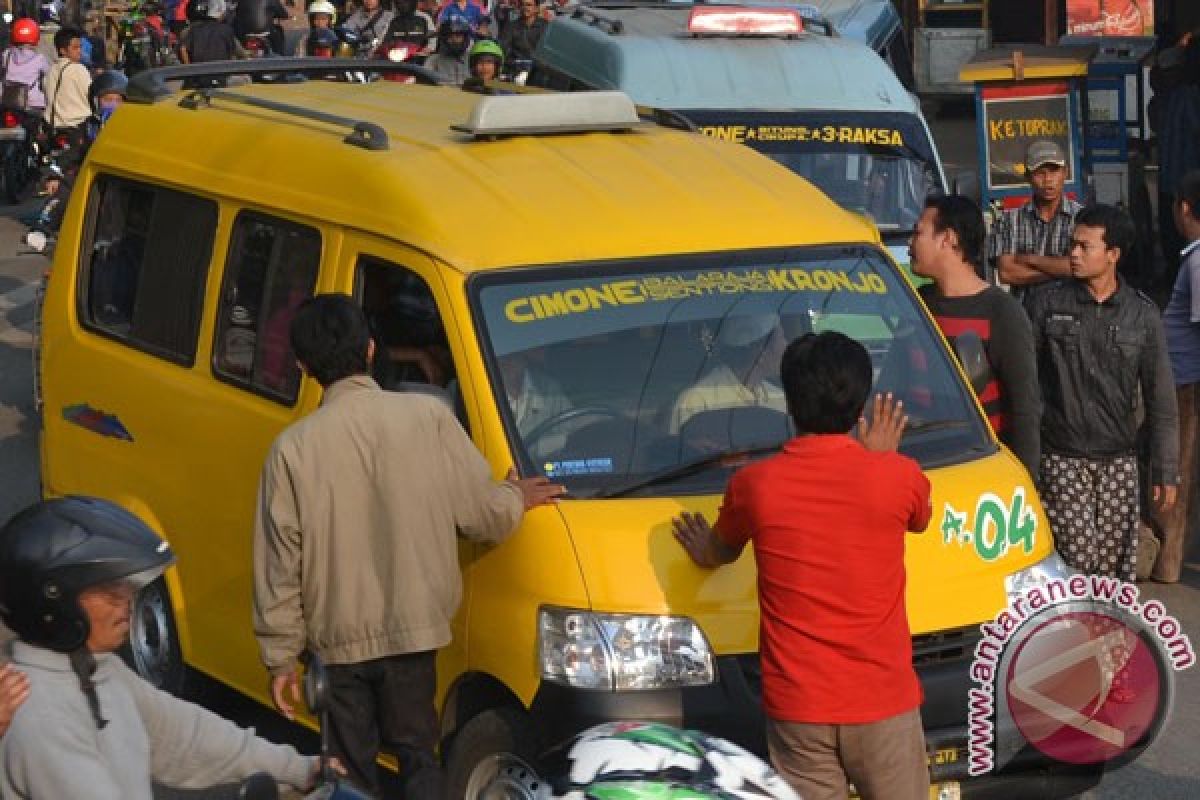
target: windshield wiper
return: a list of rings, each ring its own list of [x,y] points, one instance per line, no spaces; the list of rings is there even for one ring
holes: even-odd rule
[[[773,444],[711,454],[669,467],[641,478],[620,483],[597,492],[593,497],[597,499],[605,499],[625,496],[639,490],[661,484],[670,482],[693,475],[732,459],[757,457],[777,452],[781,449],[783,442]]]
[[[921,421],[914,423],[910,422],[904,430],[904,434],[929,432],[940,430],[968,427],[968,422],[960,419],[944,419],[940,420],[933,420]]]

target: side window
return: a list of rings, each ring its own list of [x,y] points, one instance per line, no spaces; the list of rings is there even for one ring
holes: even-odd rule
[[[234,223],[221,294],[214,345],[213,370],[220,379],[289,405],[295,402],[301,376],[289,343],[289,325],[297,307],[313,294],[321,256],[320,232],[312,228],[254,212],[241,212]]]
[[[189,366],[194,363],[208,268],[211,258],[218,213],[215,201],[170,189],[106,175],[96,178],[89,198],[87,235],[78,290],[79,312],[84,327],[176,363]]]
[[[465,414],[461,404],[461,394],[444,324],[433,294],[423,278],[406,268],[374,258],[360,257],[357,267],[357,292],[367,317],[377,351],[372,366],[373,376],[383,389],[394,391],[417,392],[434,395],[447,403],[465,423]]]

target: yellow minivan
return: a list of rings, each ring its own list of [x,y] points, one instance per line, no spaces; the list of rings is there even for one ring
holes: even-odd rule
[[[79,175],[46,290],[40,360],[43,387],[42,480],[46,495],[83,493],[111,498],[140,516],[172,543],[179,565],[139,597],[127,657],[146,678],[178,690],[186,664],[267,703],[266,679],[250,624],[252,523],[260,465],[276,433],[318,406],[321,388],[300,375],[288,351],[287,325],[295,305],[315,292],[347,292],[361,299],[380,347],[374,376],[388,390],[433,392],[451,404],[494,470],[547,475],[570,489],[559,505],[532,510],[514,536],[498,546],[460,544],[465,597],[439,664],[444,756],[456,796],[531,796],[539,750],[597,721],[631,717],[664,721],[722,734],[763,753],[753,556],[712,572],[695,568],[671,535],[670,519],[685,509],[713,514],[732,469],[772,451],[789,436],[789,423],[773,392],[777,359],[736,403],[699,409],[677,402],[686,390],[734,358],[808,331],[842,329],[865,343],[875,363],[878,389],[897,392],[914,418],[901,449],[923,465],[934,484],[935,522],[908,542],[908,601],[936,794],[952,798],[966,775],[968,666],[979,629],[1018,588],[1062,572],[1032,480],[995,439],[947,345],[866,220],[841,210],[801,178],[751,150],[642,120],[619,92],[529,95],[483,94],[421,83],[306,81],[170,93],[162,77],[225,67],[204,65],[143,74],[99,138]]]

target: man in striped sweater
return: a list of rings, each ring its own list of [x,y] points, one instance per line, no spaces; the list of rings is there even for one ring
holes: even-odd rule
[[[920,295],[949,341],[969,331],[980,335],[991,370],[991,378],[979,398],[998,437],[1008,446],[1036,480],[1039,471],[1041,403],[1031,325],[1020,304],[1005,291],[980,279],[977,269],[983,254],[985,230],[980,210],[970,199],[952,195],[929,198],[911,239],[910,252],[913,272],[934,281],[920,290]]]

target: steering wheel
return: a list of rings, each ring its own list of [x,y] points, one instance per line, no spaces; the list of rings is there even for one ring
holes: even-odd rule
[[[553,416],[539,423],[523,437],[528,451],[535,452],[539,449],[536,445],[551,432],[560,426],[579,418],[594,417],[605,419],[619,420],[623,419],[623,414],[609,407],[597,405],[588,405],[568,409]]]

